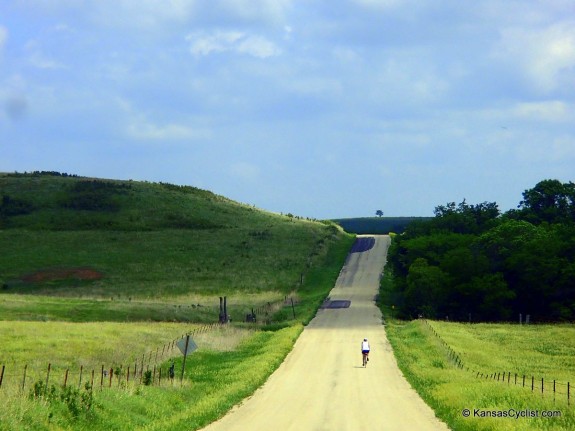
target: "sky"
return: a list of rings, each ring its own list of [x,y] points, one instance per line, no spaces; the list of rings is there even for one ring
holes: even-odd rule
[[[195,186],[268,211],[320,219],[374,216],[379,209],[387,216],[432,216],[435,207],[450,202],[496,202],[502,212],[518,207],[523,192],[545,179],[575,181],[575,1],[567,0],[1,0],[0,5],[0,172],[56,171],[92,177],[137,180]]]

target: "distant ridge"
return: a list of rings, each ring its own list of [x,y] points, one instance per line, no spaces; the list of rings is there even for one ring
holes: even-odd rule
[[[425,221],[430,219],[433,217],[365,217],[361,218],[354,218],[332,219],[332,221],[338,224],[347,232],[357,234],[387,234],[391,232],[396,233],[402,233],[411,222],[418,221]]]

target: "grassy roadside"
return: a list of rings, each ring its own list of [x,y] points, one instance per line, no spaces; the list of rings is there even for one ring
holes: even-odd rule
[[[61,382],[60,375],[67,367],[75,374],[82,365],[87,371],[95,368],[126,365],[141,357],[157,350],[188,333],[198,331],[194,338],[201,349],[216,350],[233,350],[239,342],[252,335],[255,330],[230,326],[216,327],[204,332],[199,330],[205,326],[194,324],[158,322],[154,323],[123,323],[107,322],[85,323],[57,322],[22,322],[0,321],[0,329],[2,345],[0,356],[0,365],[6,365],[6,371],[0,396],[1,398],[4,389],[15,381],[19,384],[22,378],[22,370],[25,364],[28,369],[28,381],[33,380],[35,375],[46,375],[47,364],[50,363],[54,380]],[[171,348],[164,353],[164,359],[180,355],[179,350]]]
[[[317,257],[318,264],[312,266],[304,277],[303,283],[297,291],[298,303],[294,306],[296,317],[293,319],[293,311],[291,307],[285,307],[277,313],[272,316],[272,320],[280,322],[286,322],[283,324],[296,324],[300,322],[307,325],[314,316],[326,297],[334,286],[337,279],[355,239],[355,235],[342,234],[339,240],[331,245],[329,248],[324,249],[323,254]]]
[[[267,331],[257,332],[241,342],[237,348],[231,351],[204,350],[196,352],[187,359],[184,385],[175,382],[173,386],[129,386],[118,389],[95,390],[92,408],[74,415],[66,402],[61,400],[49,401],[44,399],[32,400],[22,396],[7,398],[0,408],[0,429],[5,430],[164,430],[182,429],[196,430],[225,414],[231,407],[255,391],[280,364],[291,349],[302,329],[301,324],[273,332]],[[181,358],[176,359],[176,369],[181,368]]]
[[[410,383],[427,403],[433,408],[437,416],[448,424],[451,429],[464,431],[481,430],[558,430],[565,431],[575,429],[575,413],[572,405],[568,407],[566,401],[558,401],[554,403],[551,396],[543,397],[519,386],[501,384],[492,380],[478,379],[469,372],[455,367],[451,364],[439,340],[421,321],[406,322],[388,318],[386,327],[388,336],[400,368]],[[465,342],[460,334],[459,352],[465,360],[483,352],[485,344],[471,336]],[[513,355],[506,347],[500,346],[498,354],[485,355],[484,366],[487,370],[495,370],[503,365],[502,360],[508,354]],[[511,408],[516,412],[527,411],[539,411],[539,417],[504,418],[500,417],[480,417],[487,412],[510,411]],[[551,355],[544,359],[540,358],[539,364],[546,363],[549,369],[554,367],[556,374],[561,374],[563,368],[560,363],[555,362]],[[442,338],[451,339],[451,323],[441,323]],[[543,327],[538,329],[540,337],[552,343],[551,330]],[[561,412],[561,417],[547,418],[541,417],[543,410]],[[523,352],[535,350],[536,344],[522,344]],[[531,355],[523,355],[524,366],[528,368]],[[462,413],[464,409],[470,409],[472,416],[465,418]],[[561,348],[562,342],[555,339],[557,349]],[[485,328],[485,334],[489,333],[489,328]],[[457,326],[452,326],[457,334]]]

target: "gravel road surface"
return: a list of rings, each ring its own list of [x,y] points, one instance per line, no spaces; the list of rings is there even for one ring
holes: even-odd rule
[[[305,329],[284,362],[258,391],[220,420],[205,428],[206,431],[270,431],[407,430],[448,430],[447,426],[436,418],[433,412],[409,385],[398,368],[382,322],[381,313],[373,302],[378,290],[379,279],[384,267],[390,240],[388,236],[360,236],[350,254],[330,295],[330,300],[351,302],[348,308],[323,308]],[[372,348],[367,368],[362,367],[360,345],[363,338],[368,338]]]

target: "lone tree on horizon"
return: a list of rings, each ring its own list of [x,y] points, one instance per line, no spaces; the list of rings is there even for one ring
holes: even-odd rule
[[[377,210],[376,212],[376,216],[381,217],[384,215],[383,211],[381,210]]]

